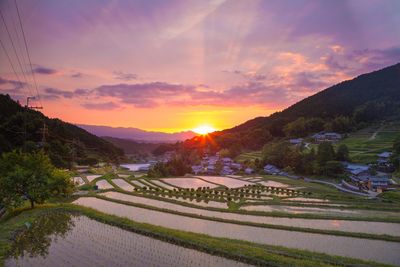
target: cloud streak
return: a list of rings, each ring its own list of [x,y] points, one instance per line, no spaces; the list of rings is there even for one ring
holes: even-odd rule
[[[53,75],[58,73],[58,71],[56,69],[40,66],[33,68],[33,72],[37,74],[48,75]]]

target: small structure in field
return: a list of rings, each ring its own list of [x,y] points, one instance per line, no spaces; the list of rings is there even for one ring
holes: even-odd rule
[[[302,138],[297,138],[295,139],[291,139],[289,140],[290,144],[297,145],[301,145],[303,143],[304,139]]]
[[[332,132],[328,132],[322,131],[311,136],[314,140],[316,143],[327,142],[336,142],[342,139],[342,135],[338,133]]]
[[[252,168],[248,168],[250,167],[247,168],[243,171],[247,174],[251,174],[254,173],[254,169]]]
[[[268,164],[264,166],[264,170],[266,174],[277,175],[281,173],[281,170],[275,166],[270,164]]]

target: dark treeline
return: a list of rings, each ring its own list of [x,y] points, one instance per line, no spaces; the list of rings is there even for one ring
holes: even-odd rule
[[[94,164],[99,161],[118,162],[123,156],[123,151],[110,143],[74,125],[62,121],[58,119],[51,119],[36,111],[23,107],[13,100],[7,95],[0,94],[0,153],[11,151],[14,149],[25,149],[26,152],[32,152],[44,150],[51,160],[53,164],[59,167],[70,167],[73,160],[79,164]],[[44,122],[46,125],[45,138],[46,142],[42,144],[43,130]],[[26,143],[24,136],[26,126]]]
[[[336,177],[340,176],[345,172],[341,161],[350,161],[349,151],[346,145],[341,145],[335,150],[331,143],[325,142],[319,144],[316,150],[312,149],[306,149],[302,146],[294,146],[285,141],[266,144],[264,147],[262,152],[263,158],[258,167],[260,169],[267,163],[272,164],[284,170],[289,173],[303,174],[308,175],[320,175],[332,177]]]

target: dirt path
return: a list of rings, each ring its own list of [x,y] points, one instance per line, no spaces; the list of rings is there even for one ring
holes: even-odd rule
[[[375,131],[368,140],[370,141],[375,139],[377,135],[384,127],[383,125]]]

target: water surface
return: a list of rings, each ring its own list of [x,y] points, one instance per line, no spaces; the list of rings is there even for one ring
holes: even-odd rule
[[[68,214],[60,215],[48,215],[44,218],[39,218],[30,229],[18,236],[17,240],[13,245],[12,255],[5,262],[5,266],[141,266],[145,267],[152,266],[249,266],[242,263],[190,249],[185,248],[131,232],[90,219],[84,216],[74,216]]]
[[[130,170],[131,171],[139,171],[141,167],[146,168],[150,166],[150,164],[146,163],[141,163],[139,164],[121,164],[120,166],[124,167]]]
[[[106,213],[129,218],[138,222],[142,222],[174,229],[199,233],[220,237],[244,240],[264,244],[283,246],[293,248],[302,249],[336,255],[375,261],[389,264],[400,265],[400,243],[394,242],[338,236],[307,233],[263,228],[198,219],[167,213],[124,205],[99,199],[84,197],[73,202],[88,207],[94,208]]]
[[[385,234],[395,236],[400,236],[400,223],[373,222],[361,221],[335,220],[313,219],[289,218],[248,215],[234,213],[213,211],[189,207],[184,206],[172,203],[143,197],[139,197],[115,192],[106,192],[99,194],[109,198],[147,205],[156,207],[166,209],[187,213],[238,221],[242,221],[255,223],[281,225],[306,228],[329,230],[335,230],[349,232],[353,232],[377,234]],[[209,203],[210,206],[214,206],[218,208],[227,208],[227,204],[213,201],[213,203]],[[198,203],[201,203],[207,204],[203,202],[196,202],[195,200],[189,203],[197,205],[202,205]]]
[[[164,181],[172,185],[183,188],[192,188],[207,187],[214,188],[218,186],[212,183],[209,183],[203,180],[195,178],[163,178],[165,179],[161,179],[161,181]]]

